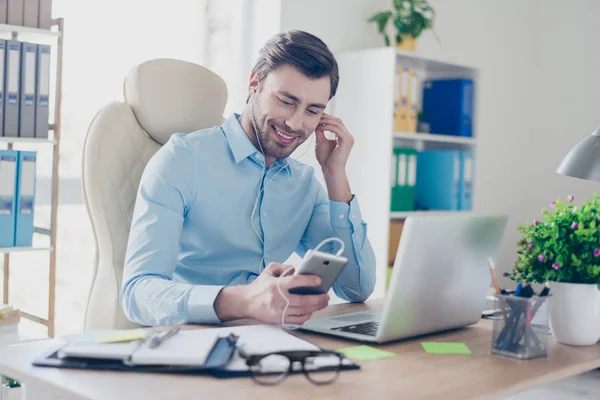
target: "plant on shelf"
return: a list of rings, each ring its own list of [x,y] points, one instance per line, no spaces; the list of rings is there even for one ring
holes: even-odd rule
[[[600,338],[600,195],[594,194],[593,199],[583,201],[578,207],[574,202],[574,197],[570,195],[565,203],[560,198],[551,203],[551,208],[542,210],[543,218],[523,225],[517,229],[524,235],[518,243],[518,257],[513,269],[504,276],[516,282],[550,283],[552,295],[550,302],[550,325],[557,340],[562,343],[576,345],[595,344]]]
[[[416,46],[416,40],[425,30],[431,29],[433,33],[433,23],[435,16],[434,9],[429,5],[427,0],[393,0],[394,10],[378,12],[367,21],[376,23],[379,31],[383,36],[387,47],[391,45],[390,38],[386,29],[389,21],[391,19],[396,30],[395,39],[395,44],[397,48],[404,50],[413,51]]]

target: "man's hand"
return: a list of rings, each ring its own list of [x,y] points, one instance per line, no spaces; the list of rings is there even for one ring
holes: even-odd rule
[[[318,286],[320,282],[320,277],[312,275],[292,275],[293,269],[288,272],[285,277],[280,277],[290,266],[271,262],[260,275],[251,283],[247,285],[226,287],[220,293],[215,302],[215,311],[221,320],[226,320],[242,318],[252,318],[265,323],[280,324],[286,302],[277,289],[277,280],[281,278],[280,287],[290,303],[285,316],[285,324],[302,324],[308,320],[314,312],[324,308],[328,305],[329,294],[313,295],[296,295],[288,293],[290,288],[308,286]]]
[[[354,144],[354,137],[349,133],[341,119],[332,116],[324,113],[315,131],[316,137],[316,157],[323,170],[336,171],[340,170],[345,171],[346,164],[351,150]],[[329,131],[335,134],[336,140],[328,140],[323,133]]]
[[[352,199],[352,195],[345,169],[352,148],[354,144],[354,137],[349,133],[341,119],[329,115],[324,113],[315,131],[316,139],[316,157],[322,169],[326,183],[330,200],[349,203]],[[335,134],[336,140],[328,140],[325,136],[324,131],[329,131]]]

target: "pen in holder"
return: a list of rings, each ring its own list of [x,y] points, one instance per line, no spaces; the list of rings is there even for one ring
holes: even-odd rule
[[[512,295],[496,295],[497,308],[501,309],[503,316],[494,320],[492,338],[492,353],[523,359],[528,359],[547,355],[547,343],[549,332],[547,305],[548,296],[519,297]]]

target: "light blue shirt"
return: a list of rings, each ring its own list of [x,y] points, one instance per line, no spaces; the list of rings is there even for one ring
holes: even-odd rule
[[[284,263],[294,251],[301,257],[331,235],[341,238],[345,245],[344,255],[349,261],[333,286],[336,295],[347,301],[362,302],[372,293],[375,283],[375,256],[367,237],[367,227],[361,216],[356,196],[348,203],[329,201],[327,193],[316,179],[313,168],[291,158],[277,160],[265,171],[264,156],[253,146],[234,114],[222,125],[188,134],[175,134],[151,159],[145,169],[139,186],[126,254],[120,299],[123,310],[128,319],[141,325],[159,325],[189,323],[221,323],[214,309],[215,299],[224,286],[251,283],[270,262]],[[340,249],[338,244],[328,244],[321,248],[330,251]],[[254,229],[249,221],[255,205]]]

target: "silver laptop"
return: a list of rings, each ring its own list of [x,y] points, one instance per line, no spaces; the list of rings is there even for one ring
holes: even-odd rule
[[[385,300],[381,309],[359,312],[324,318],[312,318],[303,325],[301,329],[364,341],[380,343],[468,326],[478,322],[485,307],[487,293],[491,283],[488,258],[495,260],[499,252],[508,219],[506,215],[490,215],[454,213],[446,215],[413,216],[406,219]]]

